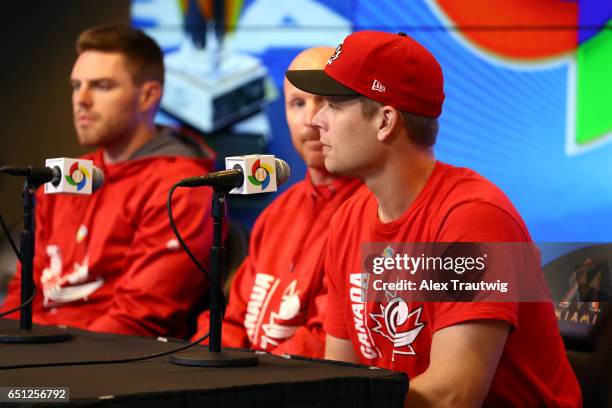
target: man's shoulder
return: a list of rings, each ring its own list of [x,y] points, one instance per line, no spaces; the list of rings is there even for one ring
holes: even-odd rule
[[[514,208],[510,200],[502,190],[490,180],[473,170],[468,168],[452,166],[448,164],[440,163],[442,174],[436,187],[437,195],[444,197],[444,202],[449,206],[455,206],[464,203],[481,203],[495,206],[508,210]]]
[[[520,214],[506,194],[494,183],[478,173],[470,169],[445,165],[446,169],[444,180],[437,190],[436,196],[432,202],[438,197],[438,220],[444,220],[445,225],[460,224],[475,226],[482,224],[484,230],[494,230],[493,225],[500,228],[500,237],[504,229],[508,231],[514,231],[516,235],[508,235],[517,239],[520,234],[521,240],[530,237],[527,228]]]
[[[471,192],[476,194],[484,191],[499,190],[492,181],[489,180],[474,170],[466,167],[460,167],[445,163],[438,162],[437,167],[441,175],[441,179],[445,185],[452,189],[462,189],[462,192]]]

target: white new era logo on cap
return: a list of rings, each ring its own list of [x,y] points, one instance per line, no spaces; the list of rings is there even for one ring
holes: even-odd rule
[[[372,90],[374,90],[380,92],[385,92],[386,90],[385,86],[381,84],[378,80],[375,79],[373,82],[372,86]]]

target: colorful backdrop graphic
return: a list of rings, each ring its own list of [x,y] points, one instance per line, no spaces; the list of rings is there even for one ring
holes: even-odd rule
[[[227,47],[260,57],[268,69],[277,87],[281,90],[284,71],[292,58],[304,47],[322,44],[336,46],[351,30],[374,29],[392,32],[405,31],[430,49],[444,68],[446,100],[440,122],[441,127],[436,152],[439,159],[456,165],[470,167],[493,181],[506,192],[524,217],[535,241],[612,241],[612,75],[612,2],[543,0],[511,0],[500,2],[481,0],[402,0],[332,0],[326,1],[304,0],[245,0],[239,13],[232,9],[237,22],[236,30],[227,37]],[[133,0],[133,22],[153,35],[167,52],[175,51],[181,36],[181,15],[178,3],[161,0]],[[293,150],[285,123],[283,101],[279,97],[266,112],[273,136],[269,152],[287,160],[297,181],[306,169]]]

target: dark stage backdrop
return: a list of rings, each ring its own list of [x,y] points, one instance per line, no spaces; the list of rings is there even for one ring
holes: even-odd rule
[[[2,4],[2,42],[3,46],[2,69],[2,87],[0,131],[0,164],[22,164],[43,165],[46,158],[78,155],[84,152],[78,145],[72,123],[71,102],[71,92],[69,77],[76,55],[74,43],[79,33],[89,26],[115,22],[129,23],[129,0],[110,0],[101,2],[74,0],[51,1],[37,0],[8,2]],[[15,225],[21,221],[22,212],[20,199],[23,180],[14,177],[0,176],[0,210],[10,224]]]

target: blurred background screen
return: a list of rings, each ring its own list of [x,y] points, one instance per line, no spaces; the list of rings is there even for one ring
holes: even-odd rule
[[[510,198],[524,218],[535,241],[595,242],[612,241],[612,57],[612,2],[592,1],[516,0],[493,2],[482,0],[375,0],[291,0],[236,0],[214,1],[180,0],[132,0],[131,7],[132,24],[143,29],[159,42],[166,54],[167,84],[159,122],[186,124],[217,141],[219,153],[258,153],[254,151],[235,152],[256,146],[288,161],[298,182],[306,169],[293,149],[285,122],[282,89],[283,74],[291,59],[304,48],[319,45],[336,46],[350,31],[368,29],[392,32],[404,31],[426,46],[439,60],[444,70],[446,99],[440,121],[440,132],[435,150],[438,159],[455,165],[469,167],[496,183]]]

